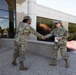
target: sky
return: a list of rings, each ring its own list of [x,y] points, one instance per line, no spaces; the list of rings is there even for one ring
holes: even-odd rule
[[[37,0],[37,3],[41,5],[55,9],[69,14],[76,16],[76,0]]]

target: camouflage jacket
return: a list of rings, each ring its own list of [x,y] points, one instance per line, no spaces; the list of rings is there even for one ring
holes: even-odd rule
[[[34,30],[36,29],[34,29],[29,25],[26,23],[24,23],[20,22],[19,26],[18,26],[14,40],[16,41],[23,42],[23,43],[26,42],[28,37],[30,33],[32,33],[37,36],[37,37],[42,38],[42,35],[40,34],[36,31]]]
[[[59,35],[57,36],[61,38],[58,42],[58,44],[66,44],[67,40],[67,31],[63,28],[65,27],[59,27],[61,28],[57,28],[52,31],[47,35],[46,35],[49,39],[49,37]]]

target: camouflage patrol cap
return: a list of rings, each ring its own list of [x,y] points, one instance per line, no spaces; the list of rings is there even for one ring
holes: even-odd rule
[[[29,17],[31,16],[24,16],[23,20],[24,19],[29,20],[33,20]]]
[[[62,24],[61,20],[58,20],[53,23],[57,24],[59,23]]]

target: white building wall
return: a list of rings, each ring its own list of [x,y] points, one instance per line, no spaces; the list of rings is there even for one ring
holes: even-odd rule
[[[24,16],[28,14],[28,0],[27,0],[22,4],[16,4],[16,8],[17,20],[17,26],[18,26],[20,21],[22,21]]]
[[[37,5],[37,0],[28,0],[28,14],[32,19],[31,27],[32,26],[36,31],[36,15],[37,17],[36,13]],[[36,41],[37,37],[34,35],[32,34],[28,37],[33,40],[34,38]]]
[[[16,13],[17,15],[17,27],[21,21],[22,23],[23,17],[23,16],[27,15],[23,13]]]
[[[62,21],[62,23],[66,30],[68,31],[68,22]]]
[[[65,13],[52,9],[44,6],[38,5],[37,6],[37,11],[36,9],[37,16],[39,16],[53,19],[62,20],[62,21],[69,22],[76,23],[76,16],[75,16]]]
[[[34,29],[36,29],[36,16],[45,17],[45,18],[50,18],[50,19],[57,19],[57,20],[61,20],[65,22],[72,22],[72,23],[76,23],[76,16],[71,15],[44,6],[39,5],[36,3],[36,0],[26,0],[24,3],[20,5],[20,4],[17,4],[17,9],[16,9],[17,10],[17,16],[18,16],[17,20],[18,19],[18,21],[22,20],[22,19],[24,15],[30,15],[32,19],[33,23],[32,23],[32,26]],[[19,17],[19,15],[21,16]],[[17,23],[18,24],[18,22]],[[21,14],[21,15],[20,14]]]
[[[27,0],[22,4],[16,4],[16,12],[19,13],[23,13],[27,14],[28,12],[28,0]]]
[[[28,0],[28,15],[32,18],[32,22],[31,26],[35,29],[36,29],[36,12],[37,0]]]

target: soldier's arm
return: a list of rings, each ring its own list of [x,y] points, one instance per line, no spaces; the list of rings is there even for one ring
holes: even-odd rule
[[[55,30],[52,31],[44,37],[48,38],[50,37],[53,36],[54,32],[54,31]]]
[[[68,37],[67,31],[66,30],[64,30],[63,29],[64,33],[62,37],[63,39],[67,39]]]
[[[61,37],[61,39],[67,39],[68,37],[67,31],[64,29],[62,30],[63,34]]]
[[[41,38],[45,37],[39,33],[33,28],[31,26],[27,26],[26,29],[31,33],[35,35],[40,38]]]

